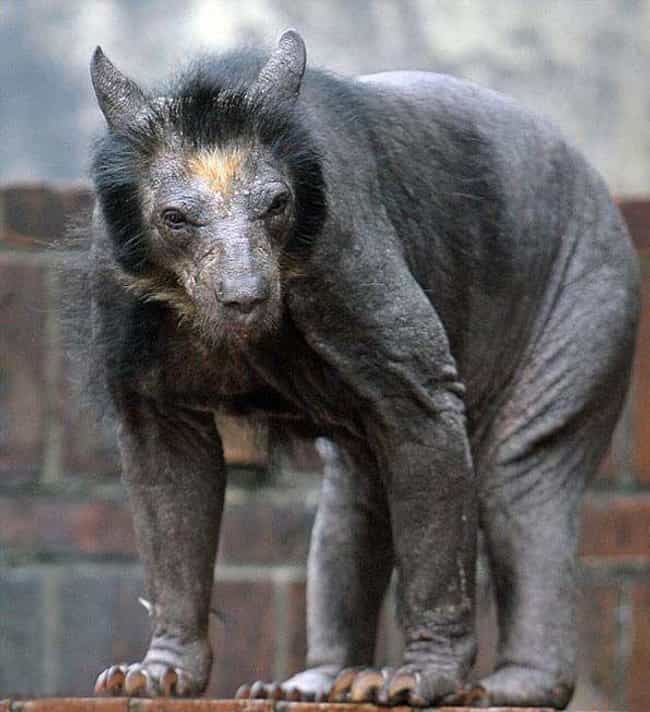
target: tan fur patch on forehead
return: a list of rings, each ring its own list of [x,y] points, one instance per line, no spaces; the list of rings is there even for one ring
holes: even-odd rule
[[[249,150],[239,146],[233,146],[225,148],[216,148],[209,150],[201,150],[189,158],[188,165],[191,174],[207,180],[212,190],[227,195],[232,191],[233,184],[249,154]]]

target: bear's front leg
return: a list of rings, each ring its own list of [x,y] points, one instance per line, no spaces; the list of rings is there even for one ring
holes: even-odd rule
[[[351,241],[313,260],[328,267],[315,283],[309,282],[291,300],[296,322],[303,330],[309,343],[354,395],[348,402],[348,412],[337,414],[357,423],[382,477],[388,503],[395,563],[398,574],[399,619],[407,642],[403,663],[398,669],[344,671],[333,685],[330,699],[433,705],[462,688],[475,656],[474,611],[474,576],[477,523],[477,491],[466,430],[464,394],[445,328],[431,303],[389,243],[382,244],[380,229],[357,244]]]
[[[208,638],[208,619],[214,567],[225,487],[225,471],[221,443],[212,415],[164,406],[149,400],[129,396],[120,405],[119,442],[125,481],[133,514],[138,550],[145,567],[146,597],[150,603],[153,632],[148,651],[141,662],[111,666],[99,675],[95,689],[98,695],[159,696],[194,696],[202,693],[207,685],[212,659]]]
[[[405,637],[405,652],[401,666],[395,669],[364,669],[341,677],[333,686],[336,699],[432,707],[461,689],[474,661],[476,646],[474,630],[474,593],[476,526],[476,506],[475,487],[460,401],[453,409],[454,396],[443,396],[439,413],[419,417],[414,414],[396,428],[382,426],[374,431],[373,439],[385,470],[398,580],[398,620]]]

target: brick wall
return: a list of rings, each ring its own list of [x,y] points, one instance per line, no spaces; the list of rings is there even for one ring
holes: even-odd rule
[[[119,484],[112,432],[99,430],[68,384],[74,373],[61,348],[61,331],[58,319],[59,291],[50,244],[62,234],[67,218],[91,204],[84,187],[11,186],[0,191],[0,697],[90,693],[95,674],[107,663],[140,657],[148,634],[148,621],[136,598],[142,594],[142,572],[135,554],[129,513]],[[579,704],[642,711],[650,706],[650,368],[650,201],[622,201],[622,207],[642,258],[646,305],[632,390],[609,455],[587,496],[582,523],[582,590],[580,614],[580,664],[583,671]],[[267,461],[264,448],[229,421],[224,425],[231,476],[213,605],[224,614],[211,625],[217,658],[209,693],[228,697],[244,679],[281,677],[301,666],[304,654],[304,561],[317,498],[317,459],[304,443]],[[478,611],[482,642],[479,670],[489,665],[494,645],[493,610],[487,603]],[[391,617],[386,611],[377,657],[389,661],[399,654],[400,640]]]

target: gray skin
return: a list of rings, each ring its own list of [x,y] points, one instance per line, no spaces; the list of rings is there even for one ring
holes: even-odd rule
[[[328,436],[320,444],[326,471],[308,562],[308,669],[281,683],[244,685],[238,696],[365,701],[426,706],[446,701],[479,705],[566,706],[575,682],[576,535],[581,494],[606,449],[626,391],[638,314],[638,264],[621,219],[601,179],[552,127],[502,96],[447,77],[409,71],[350,79],[364,108],[334,110],[304,72],[304,44],[295,32],[285,33],[252,91],[274,92],[302,103],[324,156],[329,215],[306,261],[298,267],[282,265],[283,238],[293,219],[290,179],[260,146],[252,146],[227,195],[185,169],[185,157],[171,141],[148,166],[142,201],[155,262],[176,273],[185,295],[164,298],[185,316],[165,321],[156,365],[116,393],[120,449],[152,606],[153,638],[143,662],[109,668],[97,679],[98,694],[195,695],[205,689],[212,659],[207,634],[212,579],[225,486],[222,451],[213,416],[227,400],[258,391],[279,393],[284,407],[270,407],[261,415]],[[496,670],[474,686],[466,686],[475,655],[474,609],[477,527],[485,533],[496,591],[500,635]],[[93,62],[93,82],[109,126],[127,125],[145,111],[143,95],[102,56]],[[398,620],[407,642],[401,668],[372,669],[377,616],[393,568],[398,575]],[[97,271],[108,285],[121,281],[109,256],[107,233],[100,213],[93,229]],[[171,205],[194,211],[197,224],[172,251],[176,228],[165,223],[164,210]],[[473,142],[459,140],[450,128],[470,128],[485,149],[479,162]],[[265,213],[276,195],[289,191],[289,199],[278,214]],[[486,195],[477,194],[466,165],[477,165]],[[273,344],[292,345],[278,356]]]

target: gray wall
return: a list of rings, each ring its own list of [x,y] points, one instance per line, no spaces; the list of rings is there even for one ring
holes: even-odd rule
[[[263,0],[189,0],[179,3],[153,0],[0,0],[0,181],[84,178],[87,148],[101,121],[90,90],[87,67],[92,48],[99,43],[122,70],[145,82],[164,76],[180,61],[200,49],[224,49],[243,43],[269,45],[284,26],[296,26],[305,36],[312,63],[350,74],[395,68],[423,68],[460,75],[517,97],[524,103],[551,116],[603,172],[613,190],[620,194],[650,192],[650,0]]]

